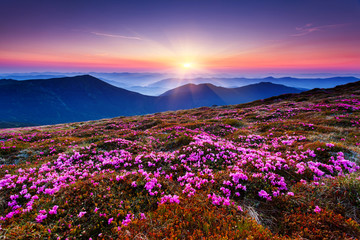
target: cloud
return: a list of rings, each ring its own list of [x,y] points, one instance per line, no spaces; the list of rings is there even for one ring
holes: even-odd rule
[[[131,39],[134,40],[143,40],[139,37],[128,36],[120,35],[111,34],[103,33],[95,32],[91,32],[89,33],[99,36],[101,36],[115,38]]]
[[[301,27],[296,27],[296,29],[298,33],[291,35],[291,36],[295,37],[304,36],[314,32],[322,31],[333,28],[341,27],[346,25],[348,24],[338,24],[328,25],[318,26],[314,26],[314,24],[310,23],[307,24]]]

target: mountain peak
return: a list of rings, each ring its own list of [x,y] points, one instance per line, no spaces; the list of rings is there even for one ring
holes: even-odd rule
[[[260,82],[256,85],[281,85],[279,84],[275,84],[271,82],[265,81],[261,81],[263,82]]]
[[[78,75],[71,78],[90,78],[99,80],[99,79],[89,74],[86,74],[82,75]]]

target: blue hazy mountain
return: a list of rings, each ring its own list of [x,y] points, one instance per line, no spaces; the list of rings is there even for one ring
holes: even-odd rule
[[[154,111],[153,106],[154,98],[113,86],[89,75],[82,75],[84,76],[58,78],[43,80],[12,81],[6,80],[0,80],[0,121],[13,122],[22,122],[36,124],[52,124],[65,122],[82,121],[94,119],[113,117],[121,115],[132,115],[149,113]]]
[[[0,78],[19,80],[59,78],[66,77],[70,77],[87,74],[95,77],[117,87],[123,88],[127,90],[140,93],[145,95],[158,96],[169,90],[191,83],[196,84],[211,83],[217,86],[221,86],[227,88],[235,88],[262,82],[270,82],[296,88],[304,89],[323,88],[331,88],[336,86],[358,81],[360,80],[359,78],[348,76],[344,76],[340,77],[322,73],[318,75],[315,74],[305,75],[301,77],[276,77],[256,78],[234,77],[225,74],[211,75],[206,76],[193,74],[188,76],[187,78],[169,78],[169,74],[157,73],[142,73],[120,72],[106,73],[108,72],[92,72],[88,73],[70,72],[66,73],[56,72],[34,72],[32,73],[20,73],[0,74]]]
[[[259,83],[237,88],[229,88],[219,87],[209,83],[201,84],[188,84],[168,91],[158,97],[158,102],[166,104],[167,108],[172,110],[184,108],[194,108],[203,106],[222,105],[228,105],[244,103],[287,93],[300,93],[302,90],[268,82]]]
[[[170,110],[186,109],[204,106],[236,104],[265,98],[281,94],[302,92],[301,90],[272,83],[260,83],[238,88],[230,88],[218,87],[212,84],[188,84],[171,90],[157,97],[144,95],[113,86],[101,80],[89,75],[49,79],[27,80],[20,81],[7,79],[0,80],[0,123],[6,123],[8,127],[14,122],[14,126],[51,124],[91,120],[121,116],[138,115]]]
[[[358,81],[360,80],[359,78],[353,77],[341,77],[319,78],[298,78],[288,77],[276,78],[272,77],[260,78],[223,78],[219,77],[213,78],[203,78],[170,78],[161,80],[140,88],[132,87],[128,88],[141,93],[145,93],[147,91],[152,91],[157,94],[161,94],[166,91],[187,84],[196,84],[211,83],[217,86],[220,86],[228,88],[234,88],[262,82],[269,82],[277,84],[285,85],[291,87],[303,89],[324,88],[331,88],[336,86]]]

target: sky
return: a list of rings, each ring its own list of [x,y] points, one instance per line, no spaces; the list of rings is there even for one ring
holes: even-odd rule
[[[67,72],[82,71],[121,72],[155,72],[234,73],[242,74],[258,72],[303,73],[360,73],[360,0],[175,0],[51,0],[0,0],[0,72],[30,72],[53,71]]]

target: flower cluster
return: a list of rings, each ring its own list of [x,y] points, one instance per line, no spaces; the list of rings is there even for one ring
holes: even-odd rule
[[[298,216],[294,214],[297,200],[307,194],[302,188],[320,188],[340,179],[356,179],[349,181],[349,191],[337,190],[338,197],[349,196],[345,206],[356,205],[356,188],[359,178],[358,147],[360,143],[360,103],[358,96],[336,97],[325,95],[326,99],[317,98],[311,101],[296,98],[285,101],[274,100],[271,104],[264,104],[260,101],[252,104],[219,108],[206,108],[142,116],[110,119],[97,122],[62,125],[54,127],[36,127],[18,130],[14,129],[0,131],[0,231],[16,228],[16,223],[23,219],[47,230],[39,234],[44,237],[62,236],[60,230],[71,236],[88,236],[86,232],[109,238],[130,238],[125,231],[141,231],[146,224],[163,221],[163,214],[175,218],[176,212],[193,209],[211,217],[224,210],[218,218],[232,217],[236,219],[251,216],[245,210],[256,206],[260,212],[264,206],[281,209],[279,219],[289,216],[299,222],[307,214],[324,222],[325,216],[333,214],[320,199],[302,201]],[[207,226],[209,219],[203,219],[195,226],[201,226],[202,237],[208,237],[207,232],[218,231]],[[351,223],[339,209],[342,216],[333,217],[339,221],[338,227]],[[192,214],[186,212],[187,222],[191,223]],[[204,203],[212,212],[203,213]],[[230,229],[237,225],[228,226],[223,222],[224,229]],[[285,234],[290,227],[279,231]],[[284,220],[279,226],[290,224]],[[22,231],[31,228],[30,223]]]

